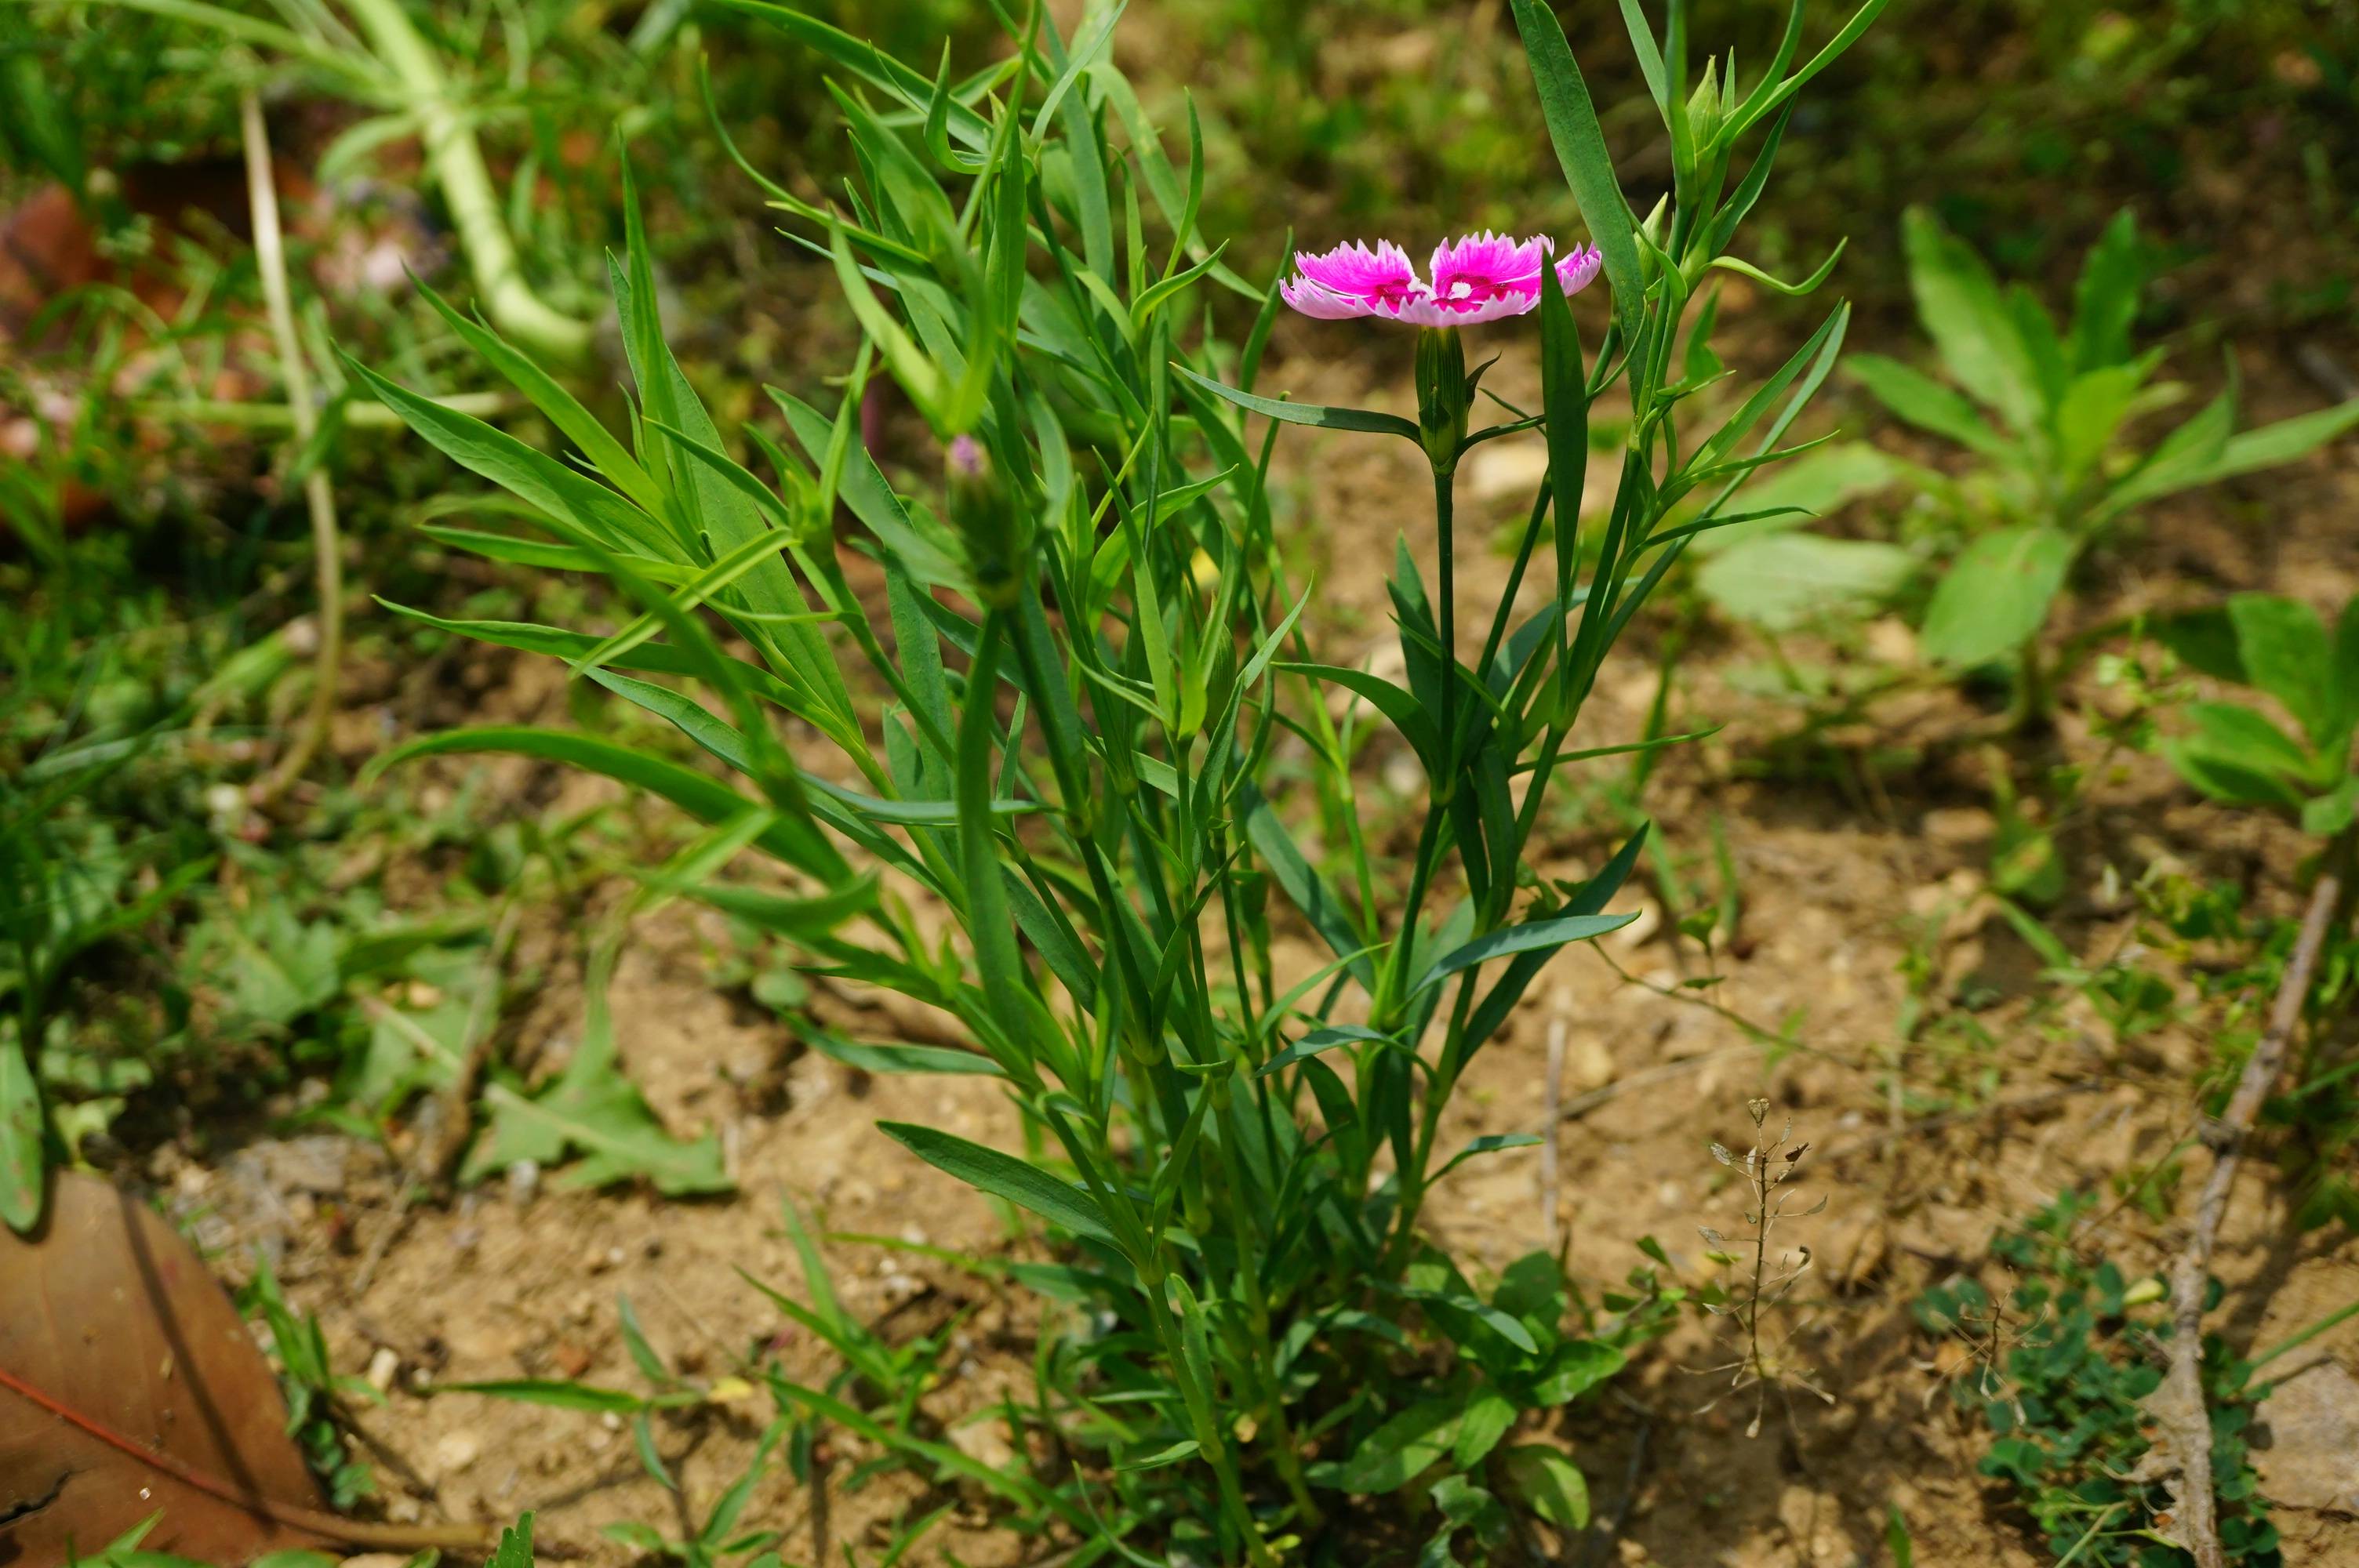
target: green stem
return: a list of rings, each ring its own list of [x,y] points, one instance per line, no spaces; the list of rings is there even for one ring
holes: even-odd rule
[[[1248,1559],[1257,1568],[1277,1568],[1277,1559],[1264,1541],[1246,1505],[1234,1459],[1215,1421],[1209,1390],[1200,1388],[1190,1367],[1181,1334],[1166,1300],[1164,1281],[1159,1273],[1153,1279],[1141,1281],[1158,1336],[1176,1385],[1190,1416],[1201,1457],[1215,1470],[1223,1511],[1243,1540]]]
[[[348,7],[379,57],[398,81],[419,120],[421,142],[489,316],[496,326],[528,350],[560,361],[578,362],[586,356],[592,341],[592,327],[545,304],[526,280],[489,172],[469,121],[449,92],[445,72],[397,0],[347,0]]]
[[[1284,1390],[1271,1369],[1266,1354],[1277,1343],[1267,1294],[1255,1259],[1259,1240],[1234,1180],[1223,1182],[1231,1211],[1231,1223],[1236,1237],[1239,1274],[1258,1356],[1251,1359],[1261,1386],[1256,1391],[1266,1408],[1272,1431],[1271,1452],[1305,1530],[1316,1530],[1323,1524],[1323,1516],[1309,1490],[1297,1442],[1287,1415]]]
[[[2359,1314],[2359,1302],[2354,1302],[2327,1315],[2267,1351],[2254,1357],[2249,1365],[2256,1369],[2304,1345]]]
[[[1436,469],[1434,475],[1438,560],[1438,627],[1441,654],[1440,728],[1440,759],[1442,765],[1437,805],[1445,809],[1455,798],[1457,736],[1454,714],[1456,687],[1453,521],[1454,470]]]
[[[1461,979],[1450,1022],[1446,1027],[1440,1061],[1430,1078],[1408,1169],[1402,1172],[1394,1232],[1386,1247],[1384,1271],[1389,1277],[1404,1268],[1415,1231],[1415,1224],[1430,1185],[1426,1176],[1438,1136],[1440,1119],[1454,1089],[1458,1068],[1459,1048],[1471,1011],[1475,969],[1469,968]]]
[[[1457,741],[1455,712],[1456,664],[1454,654],[1453,471],[1437,466],[1433,474],[1438,546],[1437,622],[1441,658],[1439,773],[1413,866],[1410,890],[1403,907],[1398,937],[1381,988],[1383,1013],[1389,1017],[1401,1000],[1411,975],[1418,922],[1439,854],[1440,825],[1454,796]]]
[[[2019,733],[2039,726],[2049,716],[2050,685],[2036,634],[2023,645],[2017,676],[2016,690],[2008,721],[2009,730]]]

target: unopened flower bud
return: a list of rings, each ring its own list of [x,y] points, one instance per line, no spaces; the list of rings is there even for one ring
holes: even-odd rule
[[[1723,123],[1724,103],[1718,79],[1718,61],[1708,59],[1703,75],[1687,105],[1691,141],[1698,147],[1709,148],[1716,143]]]
[[[950,518],[963,544],[982,601],[987,608],[1006,609],[1015,604],[1022,577],[1027,540],[1022,520],[1006,486],[995,473],[986,449],[971,436],[962,434],[949,444],[945,459]]]

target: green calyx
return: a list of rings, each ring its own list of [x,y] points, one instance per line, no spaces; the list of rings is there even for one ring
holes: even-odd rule
[[[1417,341],[1416,367],[1419,438],[1437,474],[1451,473],[1467,436],[1475,383],[1468,376],[1461,335],[1456,328],[1421,329]]]

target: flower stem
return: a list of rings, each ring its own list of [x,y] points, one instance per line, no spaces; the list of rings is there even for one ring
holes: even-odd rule
[[[1442,769],[1436,806],[1446,810],[1455,797],[1457,735],[1454,709],[1457,667],[1455,658],[1454,556],[1453,540],[1454,470],[1437,467],[1434,475],[1438,559],[1437,617],[1441,655],[1440,727],[1440,759]]]

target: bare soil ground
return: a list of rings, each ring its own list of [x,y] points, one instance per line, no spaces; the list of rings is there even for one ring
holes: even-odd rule
[[[1973,1469],[1983,1441],[1944,1395],[1956,1356],[1917,1332],[1905,1307],[1927,1283],[1981,1266],[1992,1231],[2075,1185],[2109,1195],[2114,1175],[2163,1156],[2192,1125],[2191,1085],[2209,1043],[2172,1028],[2122,1048],[2091,1012],[2034,1006],[2038,964],[1980,895],[1994,827],[1982,754],[1940,741],[1983,716],[1947,694],[1900,717],[1925,747],[1917,764],[1876,773],[1838,736],[1817,776],[1761,766],[1788,719],[1729,684],[1728,667],[1759,656],[1739,635],[1714,633],[1687,666],[1677,725],[1729,727],[1665,762],[1646,804],[1685,854],[1706,856],[1715,815],[1743,882],[1743,920],[1710,991],[1679,990],[1711,962],[1653,919],[1559,959],[1473,1069],[1450,1119],[1453,1136],[1539,1129],[1548,1033],[1560,1023],[1567,1042],[1555,1221],[1570,1235],[1573,1273],[1592,1288],[1625,1275],[1645,1234],[1700,1269],[1699,1223],[1731,1228],[1739,1200],[1705,1143],[1744,1141],[1746,1100],[1764,1096],[1814,1145],[1805,1181],[1831,1202],[1794,1235],[1814,1260],[1782,1322],[1789,1353],[1832,1400],[1773,1399],[1757,1437],[1743,1399],[1712,1407],[1711,1332],[1690,1327],[1646,1355],[1638,1377],[1565,1422],[1603,1518],[1622,1519],[1620,1541],[1587,1561],[1674,1566],[1881,1563],[1886,1508],[1900,1508],[1928,1568],[2046,1562],[2019,1516]],[[638,1519],[675,1535],[738,1475],[767,1400],[700,1409],[658,1429],[681,1492],[656,1486],[613,1421],[453,1393],[421,1398],[418,1383],[558,1376],[635,1388],[614,1304],[627,1294],[663,1355],[711,1375],[763,1344],[813,1382],[835,1368],[739,1275],[796,1296],[805,1288],[778,1207],[789,1194],[828,1227],[986,1253],[1025,1249],[985,1202],[872,1130],[877,1119],[918,1119],[1006,1144],[1016,1122],[985,1079],[869,1078],[803,1048],[771,1017],[713,989],[703,957],[723,936],[705,917],[674,908],[646,923],[618,971],[613,1005],[626,1067],[674,1130],[720,1129],[738,1194],[707,1203],[565,1191],[562,1170],[406,1208],[389,1155],[361,1144],[256,1145],[201,1163],[168,1149],[152,1173],[224,1243],[273,1245],[297,1305],[319,1312],[342,1369],[397,1360],[390,1406],[360,1418],[401,1465],[379,1465],[393,1516],[503,1520],[536,1509],[546,1541],[603,1563],[630,1558],[599,1527]],[[2097,563],[2076,612],[2093,622],[2158,593],[2267,587],[2337,607],[2359,576],[2359,451],[2348,441],[2306,466],[2163,513],[2136,551]],[[2127,882],[2165,855],[2289,909],[2301,846],[2293,834],[2194,802],[2151,758],[2109,758],[2071,716],[2017,763],[2105,762],[2060,840],[2072,887],[2054,925],[2077,953],[2105,954],[2128,935],[2133,910],[2104,891],[2108,864]],[[1358,438],[1288,438],[1280,450],[1301,499],[1296,542],[1321,574],[1320,635],[1347,663],[1390,641],[1381,583],[1397,532],[1427,561],[1434,545],[1414,456]],[[836,1289],[850,1308],[897,1339],[967,1314],[930,1411],[948,1425],[1028,1381],[1028,1303],[909,1255],[832,1245]],[[2240,1346],[2267,1346],[2359,1295],[2359,1243],[2342,1230],[2294,1231],[2274,1165],[2249,1164],[2219,1258],[2230,1295],[2214,1322]],[[839,1483],[866,1453],[839,1435],[810,1487],[772,1470],[747,1517],[785,1530],[787,1558],[832,1562],[889,1539],[890,1518],[940,1502],[900,1474],[849,1492]],[[1432,1229],[1471,1266],[1496,1268],[1549,1236],[1536,1151],[1476,1162],[1436,1195]],[[1929,918],[1932,968],[1946,985],[1974,975],[2003,998],[1982,1019],[1998,1043],[1988,1060],[1959,1064],[1902,1041],[1903,958]],[[582,1026],[577,933],[537,928],[525,940],[550,978],[524,1029],[556,1061]],[[1280,361],[1266,382],[1320,400],[1397,406],[1407,340],[1397,362]],[[1634,736],[1654,691],[1644,633],[1591,708],[1593,744]],[[2291,1564],[2359,1564],[2359,1521],[2288,1507],[2277,1513]],[[515,659],[477,707],[567,722],[554,674]],[[1506,565],[1479,537],[1488,504],[1473,472],[1461,615],[1495,603]],[[2100,1233],[2125,1270],[2158,1264],[2177,1238],[2124,1205]],[[1015,1563],[973,1498],[924,1560]],[[1542,870],[1570,875],[1611,848],[1612,822],[1555,817]],[[2255,418],[2316,404],[2298,376],[2248,364]],[[1987,1086],[1935,1116],[1905,1111],[1897,1092],[1988,1070]],[[2359,1371],[2359,1321],[2303,1353]],[[583,789],[514,765],[495,799]],[[1513,343],[1492,384],[1520,403],[1537,378]],[[1386,832],[1385,752],[1369,756],[1371,820]],[[1004,1455],[1006,1434],[986,1421],[957,1440]],[[348,1220],[340,1251],[317,1215],[332,1205]],[[1797,1042],[1770,1052],[1731,1014]]]

